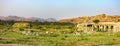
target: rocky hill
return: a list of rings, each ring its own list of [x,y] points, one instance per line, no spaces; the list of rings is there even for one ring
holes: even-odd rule
[[[74,23],[87,22],[93,22],[93,20],[97,19],[101,22],[116,22],[120,21],[120,16],[116,15],[111,15],[113,16],[104,14],[98,14],[100,15],[92,16],[87,16],[75,18],[66,19],[62,19],[57,22],[69,22]]]
[[[31,17],[28,18],[16,16],[9,16],[3,17],[5,16],[0,16],[0,20],[9,21],[9,20],[20,21],[32,21],[45,22],[56,22],[56,19],[52,18],[44,19],[43,18]]]

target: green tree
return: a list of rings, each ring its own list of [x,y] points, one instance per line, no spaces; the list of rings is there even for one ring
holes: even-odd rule
[[[101,22],[97,19],[93,20],[94,23],[98,23]]]
[[[8,21],[9,25],[12,25],[16,22],[14,20],[10,20]]]

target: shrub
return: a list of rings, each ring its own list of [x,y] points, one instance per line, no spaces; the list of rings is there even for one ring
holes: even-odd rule
[[[95,23],[99,23],[99,21],[100,20],[96,19],[92,21]]]
[[[20,31],[24,31],[24,28],[19,28]]]

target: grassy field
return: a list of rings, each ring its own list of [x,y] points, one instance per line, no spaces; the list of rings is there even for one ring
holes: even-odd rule
[[[75,25],[70,23],[32,23],[31,29],[30,27],[21,27],[15,28],[7,22],[5,23],[6,22],[1,22],[0,29],[0,45],[2,44],[6,44],[4,45],[9,44],[15,45],[18,44],[23,45],[42,46],[100,46],[98,45],[103,46],[101,45],[106,46],[117,45],[119,46],[120,44],[120,32],[115,33],[109,32],[101,32],[85,33],[79,32],[79,31],[77,32],[76,29]],[[80,34],[78,34],[74,33],[76,32],[78,33]]]
[[[92,34],[83,34],[79,35],[71,34],[40,34],[39,36],[31,35],[24,35],[20,33],[16,32],[6,31],[8,32],[4,32],[0,33],[0,43],[3,44],[25,44],[30,45],[34,45],[38,46],[36,45],[40,46],[38,45],[47,46],[79,46],[80,45],[85,46],[90,45],[94,46],[103,45],[116,45],[120,44],[119,40],[120,42],[120,33],[119,35],[120,31],[119,33],[102,32],[101,34],[101,32],[97,32]]]

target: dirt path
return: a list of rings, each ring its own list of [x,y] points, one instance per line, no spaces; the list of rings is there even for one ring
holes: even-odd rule
[[[0,46],[37,46],[35,45],[27,45],[15,44],[0,44]]]

